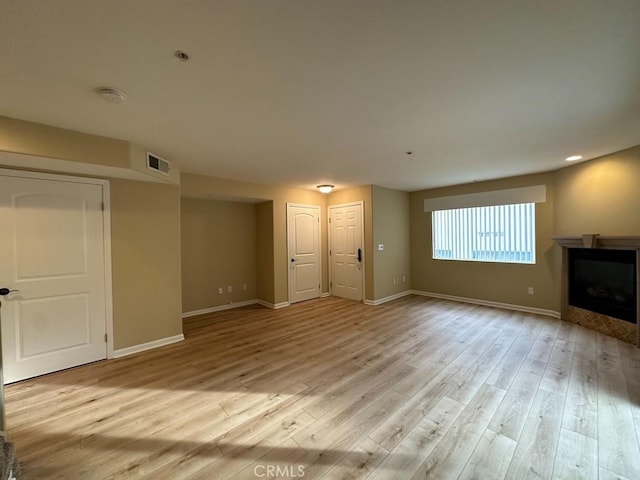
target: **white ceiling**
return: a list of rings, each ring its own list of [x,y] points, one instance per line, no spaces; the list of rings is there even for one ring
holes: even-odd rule
[[[640,0],[199,0],[0,0],[0,115],[133,141],[181,165],[182,170],[247,181],[307,187],[326,182],[342,186],[374,184],[407,191],[554,169],[564,166],[564,158],[575,153],[591,158],[640,144]],[[108,85],[124,90],[128,101],[119,105],[106,103],[94,93],[96,87]],[[172,55],[178,49],[188,52],[192,60],[183,64]]]

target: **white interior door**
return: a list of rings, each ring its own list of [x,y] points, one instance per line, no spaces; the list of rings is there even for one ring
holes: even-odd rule
[[[293,303],[320,297],[321,291],[320,232],[320,206],[287,204],[287,220],[289,271],[289,302]]]
[[[359,203],[329,207],[329,214],[331,291],[332,295],[360,301],[363,299],[363,267],[364,263],[363,234],[363,204]]]
[[[28,173],[23,177],[16,173],[8,174],[0,172],[0,287],[16,290],[0,298],[2,305],[2,340],[4,381],[8,383],[106,358],[106,323],[105,236],[103,221],[103,185],[98,183],[78,183],[71,181],[59,181],[57,176],[45,176],[57,179],[32,178]]]

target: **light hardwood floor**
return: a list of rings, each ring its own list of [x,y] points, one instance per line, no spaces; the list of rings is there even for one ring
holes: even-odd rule
[[[9,439],[14,442],[27,479],[254,479],[258,478],[395,479],[640,479],[640,349],[577,326],[541,316],[418,297],[407,297],[377,308],[334,298],[307,302],[276,311],[256,306],[223,312],[185,321],[186,341],[127,358],[93,364],[12,385],[6,389]]]

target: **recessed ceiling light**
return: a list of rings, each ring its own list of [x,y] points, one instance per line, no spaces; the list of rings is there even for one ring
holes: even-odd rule
[[[583,157],[580,155],[574,155],[566,158],[566,161],[574,161],[581,160]]]
[[[330,193],[333,189],[336,186],[328,184],[323,184],[321,185],[317,185],[317,187],[321,193]]]
[[[188,61],[190,57],[189,56],[186,52],[179,50],[178,50],[174,52],[174,54],[180,61],[184,62]]]
[[[103,99],[110,103],[123,103],[127,95],[123,91],[110,87],[99,87],[96,91]]]

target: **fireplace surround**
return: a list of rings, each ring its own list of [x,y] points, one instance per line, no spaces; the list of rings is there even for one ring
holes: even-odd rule
[[[553,237],[557,244],[562,247],[562,307],[561,316],[563,320],[573,322],[630,343],[640,346],[640,335],[638,330],[639,306],[639,281],[638,268],[640,256],[640,237],[605,237],[594,233],[580,236],[562,237]]]

